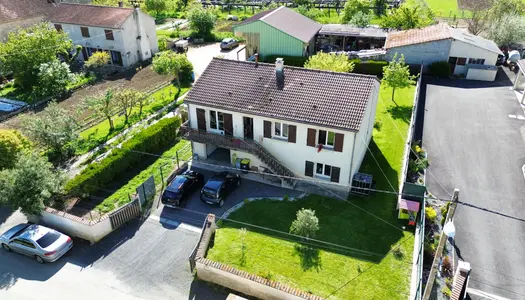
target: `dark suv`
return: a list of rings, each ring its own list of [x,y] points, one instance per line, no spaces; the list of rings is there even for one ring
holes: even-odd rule
[[[203,202],[210,204],[217,204],[222,207],[224,205],[224,201],[225,197],[231,193],[234,189],[240,185],[241,179],[239,175],[225,171],[217,174],[209,179],[201,191],[200,198]]]
[[[187,199],[190,193],[196,190],[201,187],[204,183],[204,176],[200,173],[194,171],[188,170],[181,174],[176,176],[169,184],[166,188],[162,195],[161,201],[165,206],[172,207],[180,206],[183,200]]]

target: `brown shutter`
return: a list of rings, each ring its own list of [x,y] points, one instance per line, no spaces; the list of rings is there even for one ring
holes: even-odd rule
[[[232,136],[233,134],[233,126],[232,115],[230,114],[223,114],[224,118],[224,127],[225,135]]]
[[[330,177],[331,182],[339,182],[340,172],[340,168],[331,166],[331,171],[331,179]]]
[[[305,176],[313,177],[314,169],[314,163],[309,161],[306,161],[305,166]]]
[[[271,132],[271,122],[269,121],[264,121],[264,137],[266,138],[270,138],[272,137]]]
[[[104,30],[106,38],[106,40],[114,40],[113,31],[111,30]]]
[[[336,133],[335,134],[334,151],[338,152],[342,152],[343,150],[344,138],[344,134]]]
[[[196,111],[197,113],[197,117],[198,129],[201,130],[206,131],[206,127],[205,110],[203,109],[199,109],[199,107]]]
[[[315,141],[316,135],[316,130],[311,128],[308,128],[307,137],[307,146],[315,147],[316,145]]]
[[[89,29],[86,27],[80,27],[81,31],[81,35],[84,37],[90,37],[89,33]]]
[[[295,125],[288,125],[288,142],[291,143],[296,143],[296,130],[297,130]]]

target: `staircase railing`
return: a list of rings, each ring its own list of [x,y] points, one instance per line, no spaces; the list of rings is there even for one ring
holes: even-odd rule
[[[293,184],[293,177],[295,177],[294,173],[281,163],[260,144],[253,140],[245,139],[227,135],[218,134],[196,129],[189,128],[188,122],[185,122],[180,128],[180,132],[183,138],[200,143],[213,144],[225,148],[243,150],[258,157],[265,164],[269,167],[269,169],[278,175],[285,176],[284,180],[289,184]]]

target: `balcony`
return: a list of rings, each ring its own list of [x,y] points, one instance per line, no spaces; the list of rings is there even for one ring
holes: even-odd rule
[[[293,177],[295,177],[294,173],[277,160],[276,158],[265,149],[260,144],[253,140],[249,140],[226,135],[222,135],[196,129],[190,128],[187,120],[180,128],[181,136],[185,139],[199,143],[215,145],[222,148],[244,151],[256,156],[265,164],[269,167],[271,171],[278,175],[287,177],[282,179],[291,185],[293,185]]]

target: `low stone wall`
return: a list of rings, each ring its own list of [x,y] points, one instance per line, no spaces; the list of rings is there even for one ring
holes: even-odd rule
[[[216,230],[215,215],[209,214],[203,227],[202,237],[197,247],[197,252],[194,258],[197,272],[197,276],[199,279],[214,283],[242,293],[262,299],[273,300],[322,300],[323,298],[262,277],[235,268],[221,263],[210,260],[205,257],[210,243]]]

